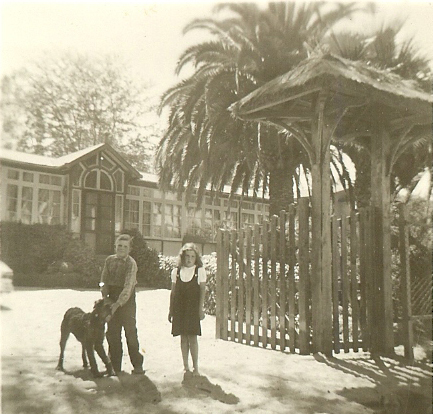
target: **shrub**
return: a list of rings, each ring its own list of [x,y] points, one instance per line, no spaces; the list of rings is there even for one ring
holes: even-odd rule
[[[160,267],[159,257],[158,252],[154,249],[150,248],[140,232],[136,229],[125,230],[121,233],[129,234],[133,237],[132,248],[130,254],[135,260],[137,263],[138,268],[137,277],[138,284],[143,286],[155,288],[170,288],[170,280],[165,273]]]

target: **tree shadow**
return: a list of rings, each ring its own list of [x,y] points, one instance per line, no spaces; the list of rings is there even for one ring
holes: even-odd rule
[[[315,354],[314,358],[319,362],[327,365],[332,368],[353,376],[366,379],[374,384],[374,388],[343,388],[338,394],[348,399],[381,413],[404,414],[432,414],[432,373],[430,364],[414,361],[410,361],[402,357],[395,355],[391,357],[377,356],[355,356],[351,358],[344,357],[339,358],[334,356],[328,357],[321,354]]]
[[[239,402],[239,398],[231,393],[227,393],[223,391],[220,385],[211,383],[207,377],[203,375],[195,376],[190,372],[186,372],[183,379],[182,384],[185,388],[189,390],[190,394],[197,396],[205,394],[214,399],[226,404],[236,404]]]

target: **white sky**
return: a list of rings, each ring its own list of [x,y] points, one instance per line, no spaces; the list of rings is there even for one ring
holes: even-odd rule
[[[196,42],[200,33],[191,33],[186,36],[182,35],[182,28],[194,18],[210,17],[213,3],[203,0],[199,2],[151,2],[147,1],[133,2],[61,2],[35,2],[1,1],[1,51],[0,70],[2,75],[24,66],[31,60],[37,60],[45,50],[50,52],[68,50],[92,54],[105,53],[115,54],[124,60],[145,80],[149,80],[157,85],[157,89],[162,91],[176,83],[174,72],[177,59],[187,46]],[[415,35],[417,43],[425,54],[433,60],[433,1],[382,1],[376,2],[378,12],[375,19],[358,17],[353,22],[353,28],[360,27],[367,28],[391,19],[407,17],[406,33]]]

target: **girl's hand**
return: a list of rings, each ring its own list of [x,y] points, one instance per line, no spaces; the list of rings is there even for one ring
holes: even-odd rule
[[[172,316],[170,312],[169,312],[168,316],[168,320],[171,324],[172,320]]]
[[[203,320],[205,317],[205,313],[203,309],[200,309],[199,314],[200,320]]]

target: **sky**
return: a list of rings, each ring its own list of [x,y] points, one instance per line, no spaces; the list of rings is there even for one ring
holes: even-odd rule
[[[175,2],[157,1],[121,2],[117,1],[105,2],[87,1],[63,2],[9,1],[1,1],[0,74],[5,75],[27,65],[30,61],[40,59],[43,52],[60,53],[66,50],[89,54],[111,54],[119,57],[141,78],[154,84],[158,91],[163,91],[178,81],[174,74],[177,60],[186,47],[200,40],[200,33],[194,32],[182,36],[182,29],[195,18],[211,17],[214,3],[207,1],[193,2],[179,1]],[[357,16],[351,23],[351,29],[365,29],[389,20],[407,18],[403,35],[413,35],[418,46],[433,62],[433,1],[386,1],[382,0],[375,3],[377,12],[374,17]],[[260,1],[260,5],[265,5],[265,1]]]

